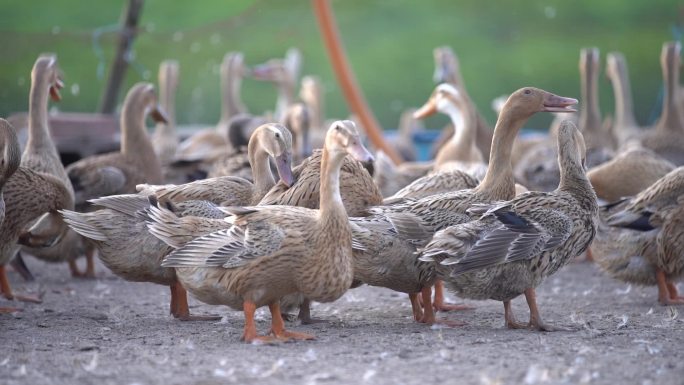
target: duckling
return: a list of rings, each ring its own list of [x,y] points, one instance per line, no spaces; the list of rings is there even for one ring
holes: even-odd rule
[[[313,300],[327,302],[337,299],[351,286],[353,277],[352,240],[350,227],[339,189],[339,176],[345,156],[349,154],[359,161],[369,161],[372,157],[362,144],[353,122],[340,120],[332,125],[327,135],[321,163],[321,177],[320,210],[288,206],[262,206],[226,209],[232,214],[233,227],[194,240],[171,254],[165,259],[163,266],[176,267],[177,273],[186,288],[201,299],[219,303],[223,297],[231,304],[236,296],[242,301],[245,318],[243,340],[247,342],[260,341],[267,342],[290,339],[312,339],[311,335],[286,331],[281,315],[279,299],[288,294],[298,292]],[[255,308],[268,304],[272,317],[271,337],[257,335],[254,317]],[[201,273],[205,277],[201,279],[193,278]],[[150,228],[154,233],[155,224],[151,223]]]
[[[538,330],[550,331],[555,329],[542,321],[537,307],[535,289],[545,278],[554,273],[587,248],[595,236],[598,220],[598,207],[595,194],[585,174],[585,145],[581,134],[572,123],[568,122],[560,127],[558,135],[558,145],[561,180],[558,189],[550,193],[538,192],[523,193],[509,202],[498,202],[472,207],[471,213],[483,213],[479,219],[439,230],[422,250],[420,260],[426,262],[433,262],[437,275],[459,296],[476,299],[496,299],[504,302],[506,326],[510,328],[530,328]],[[510,301],[524,292],[530,309],[530,320],[527,325],[516,322],[511,309]]]

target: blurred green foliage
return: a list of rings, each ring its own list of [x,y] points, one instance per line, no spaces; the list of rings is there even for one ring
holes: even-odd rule
[[[601,49],[602,64],[608,51],[623,51],[628,61],[638,120],[644,124],[652,112],[662,83],[659,62],[659,54],[662,42],[679,38],[676,26],[680,16],[679,2],[672,0],[644,1],[595,0],[497,1],[469,0],[388,1],[339,0],[332,2],[348,55],[371,108],[385,127],[395,127],[400,113],[404,108],[422,105],[432,90],[433,47],[448,44],[458,55],[469,92],[491,124],[496,119],[489,106],[492,99],[526,85],[533,85],[564,96],[579,97],[578,59],[580,47],[595,46]],[[282,1],[274,0],[249,1],[203,0],[187,1],[147,0],[144,5],[140,33],[135,43],[132,65],[128,72],[125,88],[140,80],[156,81],[156,70],[161,59],[173,58],[180,62],[181,78],[177,103],[179,124],[196,123],[214,124],[219,116],[218,66],[226,52],[244,51],[247,64],[256,64],[275,56],[282,56],[288,47],[298,46],[304,54],[303,74],[317,74],[324,80],[327,117],[346,117],[348,112],[330,69],[309,0]],[[116,44],[115,30],[125,1],[103,0],[92,2],[77,0],[30,1],[4,0],[0,14],[0,69],[0,116],[27,109],[31,65],[40,52],[57,52],[67,85],[58,108],[65,111],[96,111]],[[243,83],[243,100],[253,113],[274,108],[275,94],[272,86],[247,79]],[[612,89],[602,73],[600,88],[601,109],[605,114],[613,110]],[[532,120],[531,126],[544,128],[551,118],[547,116]],[[428,122],[430,127],[439,127],[446,119],[442,117]]]

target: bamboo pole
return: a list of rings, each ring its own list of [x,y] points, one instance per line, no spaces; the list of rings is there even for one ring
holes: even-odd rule
[[[370,140],[376,148],[380,149],[384,152],[397,164],[403,161],[395,149],[388,145],[382,134],[382,130],[376,119],[368,107],[367,103],[358,85],[342,46],[338,28],[330,5],[329,0],[312,0],[312,4],[328,55],[338,82],[350,108],[359,118]]]

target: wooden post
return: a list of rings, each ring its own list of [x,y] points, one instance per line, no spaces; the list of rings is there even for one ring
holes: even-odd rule
[[[144,0],[129,0],[125,9],[122,15],[122,26],[120,34],[118,47],[99,109],[99,113],[110,114],[114,111],[120,90],[128,65],[128,57],[134,40],[137,33],[137,27]]]
[[[397,152],[385,142],[380,126],[369,108],[362,94],[352,71],[341,43],[337,26],[328,0],[312,0],[312,4],[333,69],[347,102],[351,109],[359,118],[369,138],[375,147],[382,150],[397,164],[401,163],[402,159]]]

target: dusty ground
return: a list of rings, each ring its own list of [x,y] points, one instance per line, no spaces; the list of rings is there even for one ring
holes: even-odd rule
[[[502,329],[503,306],[495,301],[471,302],[477,309],[446,315],[467,322],[466,326],[454,329],[428,327],[413,323],[406,296],[382,289],[365,287],[351,291],[334,304],[316,304],[313,315],[331,320],[330,324],[310,326],[290,325],[293,330],[315,333],[317,341],[285,343],[275,346],[254,346],[241,343],[242,314],[192,302],[193,313],[218,313],[225,316],[221,322],[179,322],[167,315],[169,290],[157,285],[123,282],[101,267],[98,280],[71,280],[65,265],[49,265],[27,257],[38,283],[25,284],[12,272],[11,277],[17,291],[46,290],[43,305],[21,304],[23,312],[0,316],[0,384],[252,384],[339,384],[343,383],[396,384],[466,383],[481,384],[591,383],[602,384],[684,384],[684,323],[676,308],[657,306],[655,288],[634,287],[605,278],[589,263],[573,263],[545,283],[539,290],[540,311],[547,321],[576,329],[571,332],[543,333]],[[514,302],[519,319],[528,317],[523,299]],[[258,327],[267,331],[269,318],[262,310]],[[0,300],[0,306],[12,305],[8,301]]]

